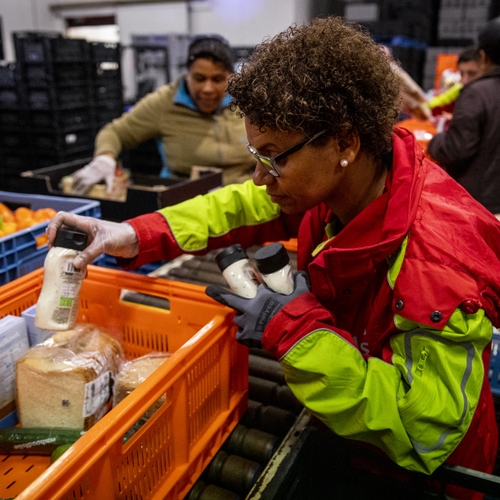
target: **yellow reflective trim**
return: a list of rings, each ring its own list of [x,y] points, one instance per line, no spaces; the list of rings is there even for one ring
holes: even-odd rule
[[[232,184],[213,192],[195,197],[173,206],[158,210],[166,219],[173,234],[180,248],[187,253],[206,249],[209,238],[227,234],[233,229],[246,226],[255,226],[277,218],[281,215],[279,205],[272,203],[265,190],[265,186],[258,187],[250,180],[240,184]]]
[[[404,239],[401,245],[395,253],[394,253],[388,258],[390,266],[387,276],[388,283],[391,289],[394,289],[395,282],[398,275],[401,269],[404,259],[407,247],[408,241],[408,234]]]

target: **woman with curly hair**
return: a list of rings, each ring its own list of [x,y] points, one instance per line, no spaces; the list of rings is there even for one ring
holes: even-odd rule
[[[500,326],[500,229],[497,221],[440,168],[428,160],[410,132],[394,127],[399,111],[399,82],[384,52],[366,33],[338,18],[330,17],[288,29],[257,47],[249,61],[231,78],[228,91],[245,117],[249,150],[257,160],[253,181],[231,186],[119,224],[60,213],[48,228],[50,240],[63,222],[90,232],[91,245],[74,261],[81,268],[103,251],[122,258],[121,264],[130,268],[160,259],[172,259],[183,253],[201,254],[237,243],[245,247],[297,237],[298,251],[294,293],[282,295],[261,284],[254,298],[242,298],[226,290],[209,285],[208,295],[236,309],[237,339],[248,346],[263,346],[281,362],[287,382],[299,400],[336,434],[376,447],[404,469],[430,474],[445,461],[491,473],[498,444],[494,409],[487,377],[492,326]],[[473,494],[461,490],[456,497],[471,498]]]

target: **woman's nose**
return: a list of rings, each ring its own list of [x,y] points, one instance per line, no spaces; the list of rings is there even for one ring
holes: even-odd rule
[[[253,180],[254,184],[258,186],[265,185],[269,185],[276,181],[276,177],[271,174],[258,160],[257,160],[255,169],[253,173]]]
[[[207,79],[203,84],[202,87],[202,91],[206,93],[211,93],[214,91],[215,87],[214,83],[210,80]]]

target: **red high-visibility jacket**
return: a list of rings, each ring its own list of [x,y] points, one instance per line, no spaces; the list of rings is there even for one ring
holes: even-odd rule
[[[141,252],[134,265],[163,258],[170,259],[183,252],[199,253],[238,242],[244,246],[293,237],[298,237],[298,267],[309,271],[313,292],[294,299],[272,318],[263,335],[262,344],[280,360],[289,386],[306,407],[339,435],[375,445],[402,467],[429,474],[444,461],[491,473],[499,444],[493,404],[487,376],[492,325],[500,326],[500,223],[437,165],[424,158],[423,151],[407,130],[395,129],[393,159],[384,192],[331,239],[325,237],[325,226],[334,219],[326,205],[319,205],[299,217],[285,216],[270,202],[264,190],[249,183],[228,186],[220,190],[130,221],[138,234]],[[454,496],[473,498],[461,491]]]

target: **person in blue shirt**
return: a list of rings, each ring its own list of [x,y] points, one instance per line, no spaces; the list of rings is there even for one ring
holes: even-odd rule
[[[250,178],[256,161],[246,148],[246,135],[244,122],[236,109],[231,107],[231,98],[226,91],[229,78],[233,72],[234,64],[233,52],[228,42],[218,35],[203,35],[193,39],[188,50],[187,73],[175,82],[160,87],[140,100],[132,109],[102,128],[96,137],[93,161],[74,173],[72,187],[74,194],[86,194],[95,183],[105,181],[109,193],[112,188],[118,158],[123,148],[130,148],[153,138],[160,138],[164,164],[162,176],[189,177],[193,165],[223,168],[223,184],[243,181]]]

